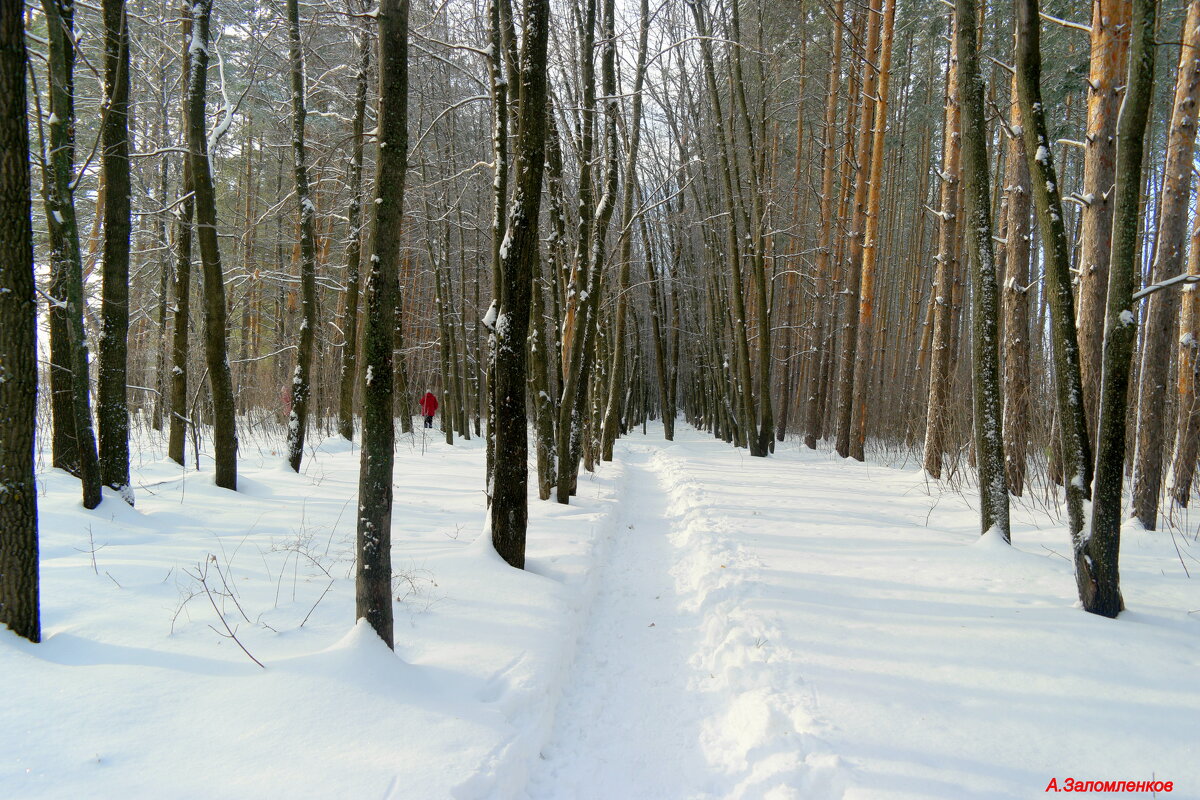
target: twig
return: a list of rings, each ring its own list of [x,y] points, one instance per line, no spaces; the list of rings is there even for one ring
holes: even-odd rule
[[[261,668],[266,669],[265,665],[252,655],[237,637],[233,629],[231,629],[217,605],[207,584],[207,561],[202,569],[197,564],[197,571],[194,576],[201,584],[214,610],[227,632],[227,638],[232,639],[247,656]],[[209,559],[214,562],[216,557],[210,554]],[[225,635],[213,628],[219,635]]]

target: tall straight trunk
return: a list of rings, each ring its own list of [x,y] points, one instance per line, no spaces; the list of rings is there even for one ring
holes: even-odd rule
[[[5,411],[0,423],[0,541],[0,623],[32,642],[40,642],[37,494],[34,453],[37,380],[36,309],[26,91],[27,58],[22,3],[0,4],[0,320],[0,362],[5,370],[0,385],[0,407]]]
[[[829,305],[834,300],[829,296],[832,274],[832,237],[835,225],[834,216],[836,197],[834,181],[837,171],[836,127],[838,107],[838,92],[841,82],[841,60],[844,36],[843,32],[845,0],[836,0],[832,18],[831,33],[832,43],[822,142],[823,163],[820,202],[820,221],[816,259],[816,297],[813,324],[813,350],[810,361],[813,377],[809,382],[805,402],[805,428],[804,443],[814,450],[821,433],[821,417],[822,375],[831,317]]]
[[[867,401],[871,361],[869,357],[874,332],[875,288],[879,245],[881,184],[883,180],[884,146],[887,123],[889,81],[896,7],[896,0],[886,0],[880,40],[879,71],[876,87],[874,116],[866,209],[865,230],[862,242],[856,353],[851,391],[854,414],[851,419],[849,456],[863,462],[866,431]]]
[[[858,337],[864,238],[871,167],[877,84],[878,77],[874,61],[878,53],[882,21],[882,0],[871,0],[866,22],[867,36],[863,59],[862,98],[858,113],[858,145],[852,221],[847,235],[850,251],[846,282],[842,290],[844,301],[842,320],[842,345],[839,353],[838,374],[838,393],[836,413],[836,451],[842,458],[851,457],[851,430]]]
[[[999,303],[993,247],[991,201],[983,80],[980,71],[976,39],[976,0],[956,0],[957,40],[959,59],[958,83],[962,106],[961,116],[965,229],[972,274],[972,312],[973,346],[972,370],[975,447],[977,456],[982,533],[997,531],[1009,542],[1009,505],[1002,437],[1002,408],[998,345]]]
[[[101,501],[101,480],[90,406],[88,359],[83,323],[84,300],[83,271],[74,201],[74,65],[73,0],[42,0],[48,31],[50,103],[48,174],[43,176],[47,222],[51,251],[51,375],[60,382],[52,385],[55,421],[55,465],[76,473],[81,478],[83,506],[94,509]]]
[[[486,490],[490,505],[495,467],[495,334],[494,321],[498,308],[501,279],[501,247],[505,232],[509,174],[508,123],[510,91],[517,91],[511,85],[505,70],[501,7],[505,0],[490,0],[488,8],[490,22],[488,71],[493,105],[492,127],[494,173],[492,199],[491,267],[493,298],[487,314],[488,340],[488,355],[486,367],[486,401],[487,423],[486,460]]]
[[[550,20],[549,0],[526,0],[524,9],[525,31],[521,55],[518,133],[515,156],[516,185],[503,250],[500,305],[496,326],[496,461],[490,537],[497,553],[511,566],[524,568],[528,502],[526,387],[526,341],[528,334],[532,282],[538,257],[538,227],[545,156],[547,77],[547,48]],[[610,21],[613,0],[607,0]],[[615,50],[615,42],[609,42],[609,48]]]
[[[368,76],[370,69],[370,37],[365,29],[359,32],[359,68],[356,76],[355,109],[352,127],[353,144],[349,181],[352,194],[347,212],[348,226],[345,308],[342,325],[343,339],[339,394],[339,434],[348,441],[353,439],[353,419],[355,387],[358,376],[358,327],[363,216],[362,211],[362,176],[364,149],[364,125],[366,110]]]
[[[1113,218],[1117,119],[1125,84],[1130,38],[1131,0],[1092,0],[1092,13],[1083,189],[1084,206],[1081,217],[1079,294],[1077,323],[1080,349],[1080,360],[1086,415],[1090,421],[1089,440],[1094,450],[1102,357],[1102,346]]]
[[[315,210],[308,183],[305,135],[306,108],[304,70],[300,30],[298,0],[287,0],[292,119],[292,142],[295,188],[300,214],[300,240],[301,319],[296,365],[292,379],[292,400],[287,439],[288,461],[293,470],[299,471],[302,458],[310,404],[312,362],[317,321],[316,266],[314,224]]]
[[[729,273],[729,295],[734,351],[734,363],[736,412],[742,439],[748,444],[752,455],[765,456],[767,451],[761,449],[758,433],[750,360],[741,260],[741,249],[738,223],[741,201],[734,189],[733,172],[737,155],[733,147],[732,131],[727,131],[720,93],[716,80],[709,26],[701,2],[689,4],[701,39],[700,45],[705,77],[712,110],[712,120],[718,141],[719,169],[726,207],[725,242],[725,256]]]
[[[740,29],[740,0],[730,2],[731,48],[729,58],[731,66],[731,92],[742,123],[742,134],[746,141],[750,214],[746,228],[747,253],[749,257],[752,299],[757,311],[755,323],[758,355],[757,368],[757,418],[750,418],[757,426],[757,441],[751,444],[751,455],[765,456],[774,449],[774,427],[771,385],[772,340],[771,303],[765,264],[766,248],[764,221],[765,170],[761,151],[763,132],[756,129],[750,115],[742,66],[744,49]],[[731,144],[731,152],[736,168],[737,148]],[[765,85],[759,60],[759,86]],[[761,118],[765,127],[765,111]],[[731,137],[735,134],[731,125]]]
[[[958,91],[958,76],[957,30],[956,26],[951,39],[948,68],[946,74],[946,98],[944,119],[941,200],[936,267],[932,299],[933,317],[929,385],[923,460],[923,468],[934,479],[941,478],[949,418],[950,364],[953,315],[953,284],[957,270],[955,243],[958,233],[958,190],[961,156],[960,107]]]
[[[664,430],[664,438],[668,441],[673,441],[676,412],[674,392],[672,386],[673,368],[669,359],[668,348],[663,331],[663,318],[666,314],[666,308],[662,298],[665,287],[660,288],[660,274],[657,268],[653,243],[650,234],[650,226],[643,214],[639,220],[641,229],[650,294],[652,332],[656,367],[658,378],[659,399]]]
[[[1003,287],[1004,417],[1003,423],[1006,466],[1009,489],[1016,497],[1023,494],[1026,471],[1026,451],[1029,438],[1029,421],[1032,411],[1030,394],[1029,315],[1030,286],[1029,269],[1031,245],[1030,215],[1031,211],[1030,178],[1021,131],[1024,125],[1019,106],[1017,78],[1015,72],[1012,79],[1010,124],[1013,130],[1007,136],[1004,188],[1006,208]]]
[[[227,354],[226,329],[226,302],[220,251],[218,242],[216,200],[210,168],[205,115],[210,17],[213,0],[196,0],[192,7],[193,21],[192,37],[188,48],[191,55],[188,96],[187,134],[195,197],[195,212],[204,278],[205,330],[205,356],[213,407],[213,442],[215,454],[215,484],[232,491],[237,489],[237,439],[234,398]]]
[[[1200,455],[1200,294],[1195,283],[1184,288],[1179,328],[1180,349],[1178,358],[1177,391],[1178,418],[1174,453],[1172,496],[1178,505],[1187,508],[1195,475],[1197,460]],[[1189,276],[1200,278],[1200,218],[1194,221],[1189,252],[1187,272]]]
[[[620,377],[624,371],[625,347],[625,327],[629,298],[630,264],[635,223],[633,207],[637,180],[636,170],[641,130],[642,92],[647,54],[648,33],[650,21],[648,0],[641,0],[638,47],[629,121],[629,139],[622,194],[622,225],[618,253],[619,270],[614,327],[613,357],[604,414],[602,441],[602,459],[612,461],[614,443],[617,437],[621,411],[621,397],[627,387]]]
[[[170,416],[168,442],[168,457],[181,466],[185,465],[186,428],[188,423],[187,390],[188,385],[189,329],[194,201],[193,193],[194,189],[190,159],[185,157],[182,164],[180,194],[181,200],[176,207],[174,223],[175,258],[176,262],[173,291],[174,298],[170,382]],[[182,77],[185,86],[190,77],[191,59],[189,44],[192,33],[192,19],[185,13],[182,20],[183,47],[181,59]],[[187,128],[188,100],[185,94],[182,104],[182,126],[186,135]]]
[[[1180,274],[1184,269],[1194,146],[1195,142],[1197,105],[1200,100],[1200,0],[1189,2],[1176,80],[1173,112],[1168,136],[1164,184],[1159,203],[1158,235],[1152,281],[1160,282]],[[1154,530],[1157,522],[1159,497],[1163,483],[1164,445],[1168,421],[1165,417],[1167,388],[1172,357],[1172,335],[1178,327],[1179,295],[1173,288],[1151,294],[1146,315],[1146,328],[1141,350],[1141,364],[1137,411],[1137,433],[1132,493],[1133,512],[1147,530]]]
[[[535,440],[539,496],[541,500],[549,499],[556,475],[555,422],[555,412],[548,372],[557,364],[557,355],[552,343],[546,341],[545,298],[547,284],[543,279],[540,261],[535,268],[531,290],[529,348],[529,390],[535,413]]]
[[[408,146],[407,125],[409,0],[381,0],[377,17],[379,40],[378,168],[374,196],[364,334],[363,430],[360,463],[356,547],[356,618],[365,619],[390,648],[394,645],[391,577],[391,533],[395,431],[393,412],[393,333],[398,321],[395,314]]]
[[[1087,554],[1094,567],[1094,581],[1081,598],[1085,611],[1113,618],[1124,608],[1119,585],[1119,557],[1122,495],[1126,444],[1126,417],[1130,368],[1137,331],[1133,295],[1140,272],[1137,262],[1142,165],[1147,121],[1154,79],[1157,0],[1132,0],[1133,8],[1128,80],[1118,122],[1116,189],[1113,218],[1113,247],[1109,271],[1094,492]]]
[[[132,506],[134,499],[129,477],[129,415],[127,405],[128,367],[130,212],[129,109],[129,39],[124,0],[102,0],[102,13],[105,31],[103,120],[101,129],[102,179],[104,190],[101,330],[98,349],[97,410],[101,483],[116,491]]]
[[[443,271],[436,261],[432,264],[435,285],[434,300],[438,330],[441,381],[442,389],[442,425],[445,442],[453,446],[456,408],[456,394],[452,387],[452,380],[451,376],[452,364],[456,359],[447,306],[450,302],[448,298],[447,284],[444,280]],[[449,253],[447,247],[444,253]]]

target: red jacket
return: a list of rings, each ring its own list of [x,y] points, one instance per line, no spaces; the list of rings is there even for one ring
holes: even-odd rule
[[[438,401],[432,392],[428,392],[418,401],[422,416],[434,416],[438,408]]]

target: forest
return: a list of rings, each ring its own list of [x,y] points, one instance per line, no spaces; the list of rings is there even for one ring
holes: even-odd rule
[[[1073,582],[1064,606],[1124,620],[1122,540],[1152,531],[1190,578],[1200,439],[1200,242],[1195,145],[1200,83],[1200,0],[210,0],[0,0],[0,621],[33,644],[42,639],[41,539],[66,505],[108,521],[152,510],[165,481],[251,496],[265,489],[245,459],[269,452],[299,476],[325,475],[329,452],[348,471],[346,577],[306,549],[302,556],[353,597],[353,614],[397,650],[397,584],[414,581],[397,563],[393,538],[418,525],[406,482],[425,478],[403,455],[415,449],[480,461],[471,500],[487,545],[509,568],[524,569],[536,520],[559,519],[613,469],[640,470],[642,441],[721,441],[745,469],[817,456],[828,469],[913,464],[928,491],[968,499],[975,535],[1014,547],[1031,514],[1053,529]],[[189,571],[196,601],[237,602],[226,555]],[[428,391],[440,401],[438,429],[421,429],[417,401]],[[211,629],[258,661],[228,622]],[[886,503],[863,477],[861,502]]]

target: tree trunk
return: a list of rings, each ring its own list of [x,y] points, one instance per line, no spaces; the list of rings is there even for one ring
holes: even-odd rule
[[[374,195],[370,264],[366,293],[364,344],[363,429],[360,462],[356,549],[356,618],[365,619],[389,647],[393,647],[393,602],[391,584],[391,533],[395,429],[393,413],[393,334],[397,324],[396,303],[408,144],[407,127],[408,78],[408,30],[409,0],[381,0],[377,17],[379,36],[378,170]]]
[[[129,478],[129,415],[127,405],[127,378],[129,311],[130,183],[129,141],[129,35],[123,0],[103,0],[102,9],[105,31],[103,122],[101,127],[102,177],[104,192],[101,329],[98,351],[99,372],[97,399],[100,474],[102,483],[117,492],[132,506],[134,498]]]
[[[961,156],[960,113],[958,85],[957,29],[951,36],[949,64],[947,69],[941,196],[936,274],[933,291],[933,321],[929,386],[923,461],[924,470],[935,479],[941,478],[947,434],[950,374],[951,332],[953,317],[953,283],[957,268],[955,248],[958,226],[958,187]]]
[[[843,291],[842,346],[839,354],[835,449],[842,458],[851,457],[851,426],[858,338],[864,231],[866,221],[868,194],[872,161],[873,129],[875,115],[877,75],[873,61],[878,53],[882,20],[882,0],[871,0],[867,22],[867,38],[863,57],[861,101],[858,111],[858,145],[852,221],[847,235],[850,251],[846,282]]]
[[[302,459],[310,402],[315,331],[317,323],[316,266],[314,227],[315,208],[310,193],[307,172],[305,135],[306,94],[299,19],[298,0],[287,0],[292,119],[292,141],[295,188],[300,214],[299,237],[301,295],[301,318],[296,366],[292,379],[292,403],[288,426],[287,446],[289,465],[298,473]]]
[[[983,84],[977,52],[975,0],[956,0],[959,93],[962,101],[961,116],[965,229],[972,274],[972,315],[973,345],[972,372],[975,445],[977,457],[982,532],[997,531],[1009,542],[1009,507],[1002,434],[1002,409],[997,330],[999,307],[992,233],[991,197]]]
[[[880,43],[879,71],[877,82],[866,208],[865,229],[862,241],[856,352],[851,394],[854,414],[851,420],[849,455],[860,462],[865,459],[864,447],[866,434],[867,400],[871,361],[869,357],[874,330],[875,289],[880,225],[880,201],[883,172],[885,134],[887,126],[888,94],[896,5],[896,0],[886,0]]]
[[[622,199],[622,228],[618,250],[619,272],[614,328],[613,357],[603,420],[602,459],[611,462],[621,413],[621,395],[627,387],[619,378],[624,370],[625,349],[625,329],[629,298],[630,262],[635,224],[633,208],[637,178],[636,171],[641,129],[642,89],[644,81],[649,27],[650,22],[648,0],[641,0],[638,47],[630,114],[628,124],[630,129]]]
[[[356,77],[355,112],[352,127],[353,144],[349,181],[352,194],[348,210],[348,234],[345,309],[342,325],[343,339],[339,394],[339,434],[349,441],[353,439],[353,419],[355,387],[358,376],[358,330],[362,233],[362,176],[364,149],[364,125],[366,110],[368,76],[370,69],[370,37],[365,29],[359,32],[359,69]]]
[[[1078,330],[1081,370],[1089,439],[1094,451],[1102,356],[1102,347],[1112,229],[1115,171],[1117,117],[1125,84],[1130,38],[1130,0],[1092,0],[1090,59],[1086,146],[1084,161],[1083,208],[1079,241],[1081,246],[1078,312]]]
[[[74,203],[74,63],[73,0],[43,0],[49,43],[50,106],[49,173],[42,176],[51,253],[51,376],[58,379],[58,387],[53,384],[55,465],[73,472],[81,478],[83,505],[91,510],[101,503],[101,483],[95,437],[90,408],[88,358],[83,325],[84,300],[82,263]]]
[[[1029,268],[1031,245],[1030,216],[1031,211],[1030,178],[1021,130],[1024,124],[1019,105],[1017,79],[1015,72],[1012,79],[1010,124],[1012,128],[1008,135],[1004,186],[1006,209],[1004,257],[1005,263],[1003,287],[1004,417],[1003,424],[1007,479],[1010,491],[1018,498],[1023,493],[1026,471],[1026,450],[1029,437],[1029,420],[1032,410],[1030,401],[1029,312]]]
[[[237,489],[237,439],[234,398],[227,354],[226,329],[226,301],[217,231],[216,200],[210,168],[205,115],[210,17],[213,0],[197,0],[192,7],[193,19],[192,35],[188,48],[191,55],[188,95],[187,132],[189,155],[195,194],[195,212],[204,278],[205,324],[205,356],[213,407],[213,442],[215,454],[215,484],[232,491]]]
[[[524,11],[525,31],[521,56],[519,117],[515,165],[517,180],[502,252],[502,281],[496,329],[496,460],[490,536],[497,553],[512,567],[524,569],[528,495],[528,448],[526,402],[526,342],[529,326],[530,294],[538,256],[538,226],[545,155],[547,78],[547,48],[550,19],[549,0],[526,0]],[[616,42],[609,41],[606,59],[612,60]],[[608,0],[608,16],[611,21],[612,0]]]
[[[831,317],[827,299],[832,281],[832,237],[835,226],[834,216],[836,197],[834,181],[837,171],[836,127],[838,106],[838,92],[841,82],[841,58],[843,46],[844,8],[845,0],[836,0],[831,27],[832,49],[829,72],[822,142],[823,161],[818,244],[816,258],[816,297],[813,327],[812,377],[809,381],[805,402],[805,445],[814,450],[821,435],[821,398],[823,391],[822,377]]]
[[[1200,360],[1200,293],[1195,283],[1184,288],[1180,321],[1180,345],[1177,382],[1178,402],[1178,418],[1173,469],[1172,497],[1178,505],[1187,508],[1200,452]],[[1188,275],[1200,278],[1200,217],[1194,223],[1189,250]]]
[[[36,325],[37,321],[30,195],[31,191],[26,93],[26,53],[23,3],[0,3],[0,320],[0,362],[5,370],[0,385],[0,408],[5,409],[0,425],[0,621],[18,635],[36,643],[40,641],[37,495],[34,454],[37,371]]]
[[[1152,280],[1157,283],[1179,275],[1184,269],[1194,146],[1195,142],[1197,105],[1200,100],[1200,0],[1192,0],[1188,7],[1175,88],[1174,107],[1167,143],[1165,178],[1158,205],[1158,234]],[[1137,411],[1137,433],[1132,492],[1133,513],[1147,530],[1156,529],[1159,497],[1163,483],[1164,445],[1168,421],[1165,417],[1167,388],[1172,357],[1172,336],[1178,325],[1179,295],[1173,288],[1151,294],[1146,315],[1146,328],[1141,350],[1141,364]]]
[[[1154,77],[1157,0],[1134,0],[1127,88],[1118,121],[1116,188],[1113,218],[1113,248],[1110,262],[1097,441],[1096,468],[1091,521],[1091,536],[1087,543],[1087,554],[1094,567],[1094,581],[1081,598],[1086,611],[1113,618],[1124,608],[1119,586],[1119,556],[1129,374],[1137,331],[1133,295],[1139,275],[1137,262],[1142,165],[1147,121]]]

